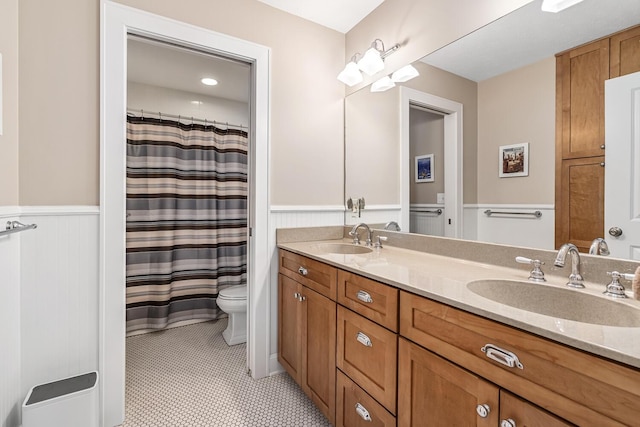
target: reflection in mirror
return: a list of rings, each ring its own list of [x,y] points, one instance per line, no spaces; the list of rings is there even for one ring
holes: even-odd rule
[[[520,246],[553,249],[555,228],[555,136],[556,71],[555,54],[640,23],[640,0],[617,0],[614,7],[602,8],[602,2],[587,0],[558,14],[540,12],[541,0],[536,0],[487,26],[429,55],[415,64],[421,76],[402,85],[430,94],[456,101],[463,105],[463,199],[464,205],[463,238]],[[400,159],[399,87],[375,95],[365,88],[347,97],[345,101],[345,185],[346,197],[366,197],[369,204],[359,221],[381,223],[402,218],[400,171],[405,169],[409,180],[415,181],[412,166],[416,155],[431,153],[413,152]],[[527,176],[500,178],[499,146],[529,143],[529,170]],[[358,222],[347,212],[346,223]],[[415,231],[404,224],[403,231]],[[541,216],[527,215],[540,210]],[[421,183],[416,186],[426,186],[432,183]],[[484,214],[489,209],[495,214]]]

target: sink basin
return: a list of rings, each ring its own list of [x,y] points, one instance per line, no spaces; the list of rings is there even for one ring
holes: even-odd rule
[[[544,315],[580,322],[606,326],[629,327],[640,327],[640,309],[619,302],[569,289],[557,288],[534,283],[505,280],[476,280],[467,284],[468,289],[479,296],[516,308]]]
[[[363,246],[359,246],[351,244],[335,243],[328,243],[324,244],[320,244],[319,249],[327,253],[342,254],[364,254],[372,252],[371,248]]]

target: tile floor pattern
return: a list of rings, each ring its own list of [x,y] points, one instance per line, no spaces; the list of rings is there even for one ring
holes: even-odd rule
[[[122,427],[225,427],[257,426],[300,427],[331,426],[326,419],[286,373],[254,381],[245,370],[246,344],[228,347],[220,333],[226,328],[227,319],[217,321],[203,323],[127,338],[126,343],[127,358],[126,391],[126,419]]]

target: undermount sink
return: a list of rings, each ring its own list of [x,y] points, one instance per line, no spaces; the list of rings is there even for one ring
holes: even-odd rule
[[[640,327],[640,310],[617,301],[610,300],[574,290],[558,288],[527,282],[493,279],[472,281],[466,285],[468,289],[479,296],[516,308],[544,315],[585,323],[608,326],[627,327]]]
[[[371,248],[363,246],[358,246],[353,244],[339,243],[325,243],[319,245],[319,249],[327,253],[342,254],[364,254],[372,252]]]

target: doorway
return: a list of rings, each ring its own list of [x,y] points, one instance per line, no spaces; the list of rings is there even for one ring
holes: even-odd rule
[[[268,375],[269,357],[269,327],[270,319],[268,289],[270,277],[268,152],[269,92],[269,49],[265,47],[108,1],[102,0],[101,69],[100,236],[99,369],[100,373],[101,423],[105,427],[119,425],[124,419],[125,298],[124,285],[125,279],[125,196],[124,192],[125,160],[127,36],[131,34],[232,58],[251,64],[251,94],[252,104],[250,114],[250,195],[249,206],[251,232],[248,257],[248,317],[247,364],[252,376],[258,378]]]
[[[454,101],[405,87],[400,87],[400,118],[401,164],[400,168],[401,176],[401,224],[410,224],[410,181],[415,178],[411,175],[410,164],[416,161],[415,157],[411,157],[410,150],[411,128],[410,121],[412,108],[419,108],[437,112],[443,115],[444,121],[444,145],[443,152],[445,173],[443,179],[446,190],[444,194],[443,225],[443,237],[463,238],[463,202],[462,181],[463,163],[462,159],[463,143],[462,127],[463,119],[463,104]]]

